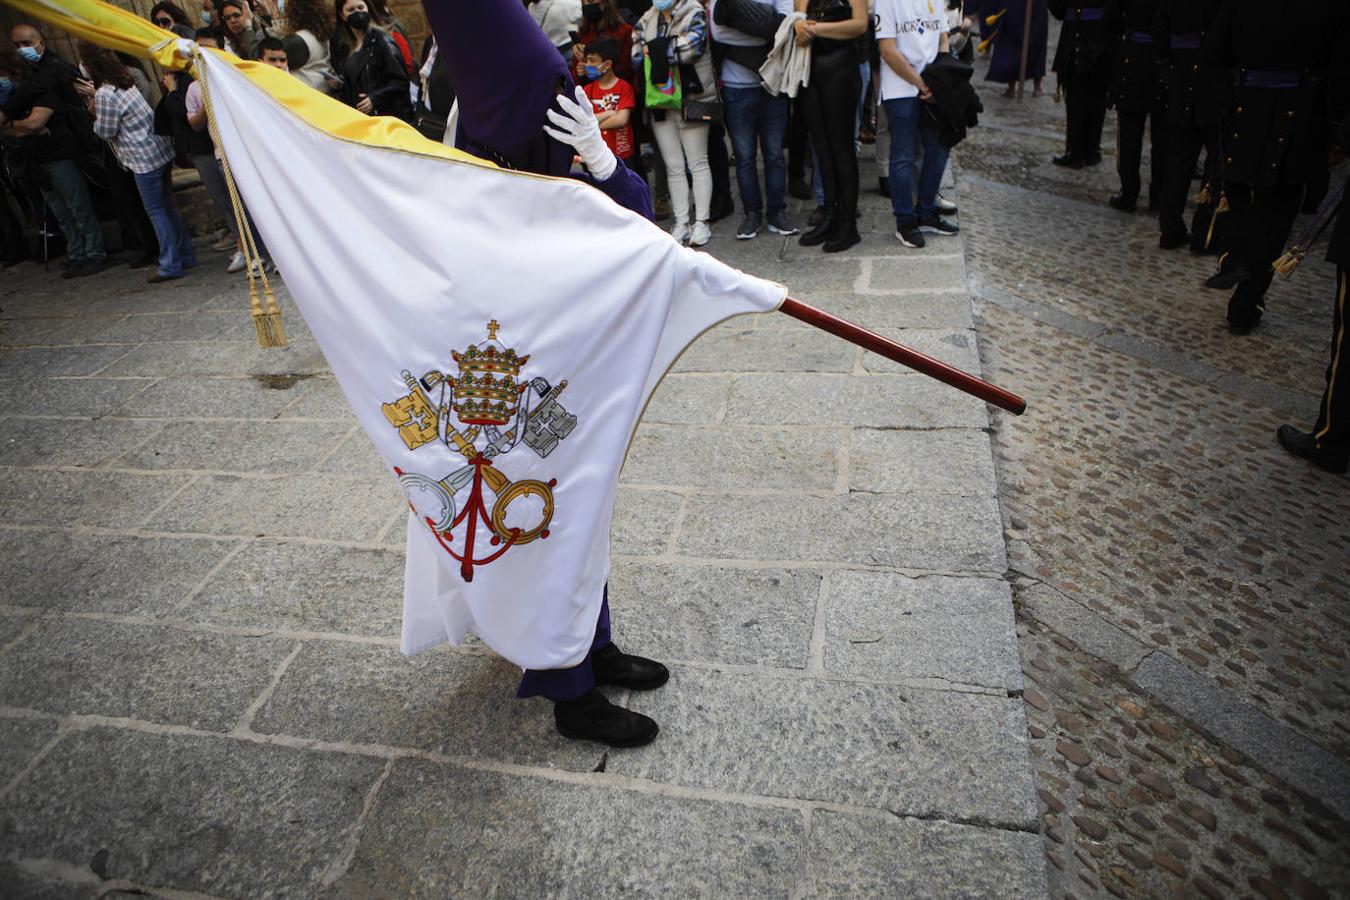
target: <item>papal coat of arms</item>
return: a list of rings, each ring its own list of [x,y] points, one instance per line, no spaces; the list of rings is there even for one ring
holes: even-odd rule
[[[487,339],[462,351],[450,351],[459,374],[452,376],[434,369],[417,378],[406,370],[401,373],[410,393],[382,406],[383,413],[411,451],[439,441],[464,457],[468,462],[441,478],[395,469],[411,509],[426,523],[446,552],[459,561],[463,580],[472,581],[474,567],[494,562],[511,548],[549,537],[557,479],[512,481],[499,466],[501,459],[522,444],[543,459],[576,428],[577,419],[557,401],[568,381],[552,385],[542,378],[523,379],[520,372],[531,359],[505,346],[497,337],[500,326],[495,320],[487,323]],[[531,497],[538,498],[532,528],[508,523],[512,505]],[[488,529],[490,550],[484,557],[475,557],[475,545],[482,535],[480,527]],[[487,494],[496,498],[489,512]],[[456,501],[469,490],[461,508]]]

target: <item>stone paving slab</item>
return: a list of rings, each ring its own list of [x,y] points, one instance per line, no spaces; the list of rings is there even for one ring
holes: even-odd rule
[[[370,550],[282,541],[258,541],[250,543],[226,563],[193,599],[180,605],[176,614],[190,621],[220,626],[397,638],[400,632],[404,561],[402,552],[393,550]]]
[[[621,482],[631,484],[676,485],[701,489],[738,489],[750,487],[758,491],[831,491],[838,481],[841,458],[839,445],[847,433],[836,430],[807,430],[799,428],[704,428],[686,425],[676,426],[651,423],[639,427],[622,470]]]
[[[314,374],[327,371],[327,365],[315,343],[294,343],[282,349],[264,349],[257,346],[256,341],[199,343],[186,345],[161,343],[145,344],[134,347],[119,346],[101,374],[112,376],[172,377],[185,372],[197,376]]]
[[[349,872],[336,888],[337,896],[363,898],[379,894],[434,898],[467,894],[485,897],[544,896],[663,897],[675,892],[687,896],[788,897],[801,876],[804,818],[795,810],[758,808],[538,780],[409,761],[397,763],[364,830]]]
[[[21,376],[25,378],[47,375],[70,376],[89,376],[107,369],[118,360],[127,355],[132,348],[121,345],[108,346],[19,348],[6,351],[0,361],[0,377],[12,377]]]
[[[57,732],[57,722],[47,719],[13,718],[0,718],[0,791],[4,790],[36,757],[39,752]]]
[[[734,380],[726,419],[744,424],[852,425],[870,427],[929,428],[956,427],[980,428],[988,425],[987,411],[977,403],[953,400],[950,388],[918,375],[886,374],[860,378],[851,376],[789,373],[740,375]]]
[[[1002,572],[1006,563],[997,507],[992,498],[854,494],[820,499],[732,495],[701,495],[690,497],[677,549],[680,555],[727,559],[816,560],[950,571]]]
[[[971,321],[969,297],[962,286],[949,286],[940,289],[892,295],[859,294],[851,292],[811,292],[798,298],[832,314],[874,330],[921,328],[970,328]],[[788,330],[804,327],[800,322],[786,315],[766,316],[753,318],[753,325],[762,330]]]
[[[0,366],[0,414],[88,417],[107,414],[117,409],[122,402],[130,403],[135,396],[154,383],[154,379],[60,378],[40,378]]]
[[[741,326],[738,320],[733,320],[707,333],[681,355],[672,370],[676,372],[749,372],[760,371],[783,372],[851,372],[857,352],[853,346],[818,330],[804,328],[787,331],[768,331]]]
[[[989,438],[984,432],[975,430],[911,431],[859,428],[852,431],[849,449],[849,486],[851,490],[878,493],[900,493],[949,494],[965,496],[993,496],[996,488],[992,455],[984,452],[989,446]]]
[[[0,705],[31,708],[59,715],[95,715],[133,718],[218,731],[228,730],[269,682],[273,671],[292,650],[292,643],[261,638],[242,638],[169,628],[84,619],[51,620],[0,655]]]
[[[3,435],[0,439],[0,466],[65,466],[95,468],[108,465],[155,435],[159,428],[151,423],[112,419],[94,420],[76,420],[56,418],[11,418],[4,423]]]
[[[662,691],[631,695],[630,706],[660,721],[664,740],[610,759],[607,771],[667,783],[728,792],[879,808],[906,815],[945,817],[1032,828],[1036,814],[1030,772],[1018,754],[1008,751],[1024,742],[1025,723],[1020,703],[1005,696],[943,692],[886,685],[762,677],[680,668]],[[746,746],[772,746],[772,766]]]
[[[383,760],[192,736],[149,734],[99,728],[67,734],[0,806],[0,835],[9,853],[24,858],[53,858],[81,868],[91,867],[104,877],[221,896],[313,895],[327,866],[337,858],[368,793],[386,764]]]
[[[726,409],[726,400],[730,391],[731,375],[680,374],[672,373],[664,378],[651,398],[643,417],[643,424],[712,424],[722,420]]]
[[[1022,690],[1023,682],[1015,649],[1015,630],[1011,612],[1011,590],[1004,580],[930,576],[914,579],[890,573],[843,570],[830,575],[824,661],[828,673],[879,681],[899,680],[903,678],[934,678],[1014,692]]]
[[[117,407],[117,415],[132,417],[190,419],[194,418],[273,419],[289,404],[298,399],[297,389],[288,384],[285,389],[276,389],[257,379],[234,377],[204,378],[177,375],[156,380]]]
[[[671,535],[683,508],[685,498],[673,492],[656,490],[640,490],[620,488],[617,495],[611,534],[611,547],[614,555],[655,556],[666,553],[671,543]]]
[[[6,571],[0,586],[0,603],[43,609],[150,617],[168,616],[236,544],[208,539],[139,538],[104,534],[74,534],[45,531],[0,532]]]
[[[802,895],[810,897],[971,897],[1038,898],[1045,896],[1045,884],[1036,860],[1040,851],[1038,835],[1028,833],[901,819],[881,822],[823,810],[813,813],[807,880]]]
[[[257,716],[252,727],[258,732],[330,741],[432,750],[454,756],[589,772],[600,762],[603,748],[562,738],[554,729],[552,711],[548,704],[515,702],[514,693],[520,678],[520,669],[492,654],[435,650],[407,658],[394,647],[342,642],[306,642]]]
[[[24,525],[79,525],[93,527],[136,528],[191,481],[191,476],[176,474],[139,474],[122,472],[10,470],[0,482],[0,523]]]
[[[619,562],[609,581],[615,627],[620,630],[623,650],[652,658],[699,663],[805,669],[813,631],[812,625],[822,577],[818,572],[775,568],[746,570],[717,566]]]
[[[212,475],[199,478],[147,524],[151,529],[177,532],[242,535],[301,536],[339,541],[370,542],[389,520],[401,498],[396,485],[390,481],[339,478],[326,475],[304,475],[275,478],[250,478],[228,475]]]
[[[256,422],[197,422],[186,428],[181,422],[166,425],[140,446],[118,457],[118,467],[131,469],[206,470],[260,474],[296,474],[310,471],[330,455],[350,429],[342,423]]]

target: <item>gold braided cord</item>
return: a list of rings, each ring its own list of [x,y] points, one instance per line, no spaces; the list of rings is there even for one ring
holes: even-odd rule
[[[194,48],[192,59],[192,71],[200,86],[210,134],[215,145],[220,151],[220,161],[245,258],[245,267],[249,281],[250,306],[259,345],[265,348],[286,346],[287,340],[280,310],[265,270],[262,258],[253,239],[253,234],[222,143],[200,48]],[[265,303],[259,299],[257,283],[261,278]]]

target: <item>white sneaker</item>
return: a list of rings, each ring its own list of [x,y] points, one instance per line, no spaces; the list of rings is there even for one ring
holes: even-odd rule
[[[672,228],[670,232],[672,238],[682,245],[687,243],[690,239],[691,231],[689,224],[686,222],[677,222]]]
[[[245,257],[242,251],[236,250],[227,267],[227,273],[236,273],[242,271],[245,267]]]
[[[699,247],[705,245],[711,239],[711,230],[707,222],[703,221],[695,222],[689,240],[689,246],[694,247]]]
[[[250,266],[250,274],[254,277],[258,277],[265,273],[270,273],[276,270],[270,261],[261,261],[255,260]]]

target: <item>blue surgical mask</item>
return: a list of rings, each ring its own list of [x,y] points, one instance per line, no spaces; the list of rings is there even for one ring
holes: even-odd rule
[[[666,11],[674,5],[674,0],[653,0],[653,7],[657,9],[660,13]]]
[[[12,81],[7,77],[0,77],[0,105],[7,103],[10,97],[12,90]]]
[[[278,16],[283,16],[285,12],[285,0],[277,0],[277,8]]]
[[[583,70],[586,78],[593,81],[601,78],[603,73],[598,66],[590,65],[584,65]]]
[[[204,10],[201,13],[201,18],[205,26],[210,26],[212,22],[212,15],[210,11]]]
[[[32,64],[38,63],[41,57],[40,52],[35,48],[28,46],[18,48],[18,51],[25,60]]]

